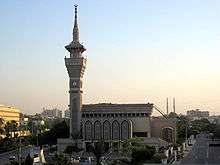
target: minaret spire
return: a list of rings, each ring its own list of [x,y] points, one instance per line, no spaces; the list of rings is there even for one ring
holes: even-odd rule
[[[74,21],[73,36],[73,42],[75,43],[79,43],[79,31],[77,19],[77,9],[78,5],[74,5],[75,9],[75,17]]]
[[[73,38],[71,42],[71,43],[64,47],[70,52],[70,56],[73,57],[80,57],[82,53],[86,50],[84,46],[80,43],[79,38],[79,29],[77,19],[78,15],[77,17],[78,12],[77,9],[78,5],[74,5],[75,10],[74,23],[73,31],[72,36],[73,34]]]

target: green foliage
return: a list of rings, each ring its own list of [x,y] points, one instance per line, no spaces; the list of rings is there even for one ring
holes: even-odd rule
[[[206,132],[213,133],[216,135],[218,135],[218,133],[220,138],[220,128],[219,128],[218,132],[217,130],[218,126],[215,124],[210,123],[206,118],[198,120],[191,121],[185,116],[182,115],[177,117],[177,143],[183,143],[181,142],[185,141],[186,131],[187,129],[187,138],[191,136],[192,135],[196,135],[202,132]]]
[[[182,116],[178,116],[177,119],[176,128],[177,126],[177,142],[182,143],[182,142],[185,138],[186,132],[187,129],[185,128],[188,127],[189,123],[189,119],[185,116],[181,115]],[[189,136],[189,130],[188,128],[188,133],[187,133]]]
[[[152,159],[152,158],[155,153],[155,148],[153,147],[151,147],[147,145],[143,145],[139,146],[133,147],[132,152],[132,158],[134,162],[139,162],[144,160],[148,160]]]
[[[144,143],[143,142],[144,139],[140,137],[133,137],[135,138],[128,139],[123,141],[122,144],[123,152],[129,154],[131,153],[133,148],[139,146],[140,146]]]
[[[16,149],[16,145],[13,139],[11,138],[5,137],[5,138],[0,140],[0,153],[12,150]]]
[[[152,162],[155,163],[161,163],[162,158],[163,159],[166,159],[167,158],[165,154],[163,153],[156,153],[152,158]]]
[[[56,154],[54,157],[55,164],[58,165],[66,165],[68,161],[66,157],[62,154]]]
[[[72,145],[74,146],[67,146],[65,150],[64,149],[64,153],[70,154],[70,155],[74,152],[79,152],[83,150],[81,149],[76,145]]]
[[[88,147],[88,151],[91,152],[93,152],[95,156],[97,161],[97,165],[100,165],[100,160],[101,156],[105,153],[105,146],[103,141],[99,141],[101,142],[96,142],[93,147],[93,145],[89,145]]]
[[[14,136],[14,132],[18,130],[18,123],[16,121],[12,120],[13,121],[8,121],[5,125],[4,130],[5,128],[6,137],[10,137],[8,138],[14,137],[13,134]]]
[[[202,119],[200,120],[195,120],[191,122],[191,129],[190,127],[191,133],[190,131],[191,135],[193,133],[205,131],[206,132],[212,132],[214,131],[216,126],[215,124],[211,124],[207,119]]]
[[[213,132],[214,135],[213,138],[220,138],[220,125],[216,125],[215,130]]]
[[[178,116],[176,113],[172,112],[170,112],[168,116],[168,118],[177,118]]]
[[[55,125],[54,126],[51,130],[43,133],[39,135],[38,140],[39,138],[39,145],[42,145],[47,144],[52,145],[57,143],[57,138],[69,138],[69,128],[66,123],[67,122],[63,121],[62,122]],[[36,140],[36,137],[35,138]]]

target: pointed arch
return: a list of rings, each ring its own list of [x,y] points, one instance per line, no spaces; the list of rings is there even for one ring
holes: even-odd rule
[[[112,139],[115,140],[120,140],[120,125],[118,121],[116,120],[112,122]]]
[[[88,119],[88,122],[87,120],[84,126],[85,138],[85,140],[89,140],[93,139],[93,130],[92,121],[91,123]]]
[[[121,124],[121,140],[124,140],[129,138],[130,136],[129,137],[130,131],[130,125],[128,121],[126,120],[124,120]]]
[[[95,120],[94,127],[94,138],[95,140],[99,140],[102,139],[102,127],[101,122],[97,120],[96,122]]]
[[[106,140],[110,140],[111,138],[111,124],[107,119],[105,122],[104,120],[103,127],[103,139]]]

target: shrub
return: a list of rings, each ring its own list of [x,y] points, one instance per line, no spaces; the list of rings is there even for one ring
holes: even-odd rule
[[[155,148],[154,147],[146,146],[148,145],[144,145],[142,146],[138,146],[133,148],[132,151],[132,157],[133,161],[138,162],[144,160],[150,160],[153,156],[155,152]]]

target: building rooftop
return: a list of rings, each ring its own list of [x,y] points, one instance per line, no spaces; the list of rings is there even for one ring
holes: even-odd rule
[[[85,112],[117,112],[145,112],[152,113],[153,108],[153,104],[149,103],[145,104],[120,104],[104,103],[101,103],[97,104],[84,104],[82,107],[82,111]]]
[[[0,104],[0,111],[4,111],[7,112],[5,111],[11,112],[15,112],[19,113],[20,111],[20,110],[14,107],[10,106],[8,106]]]

